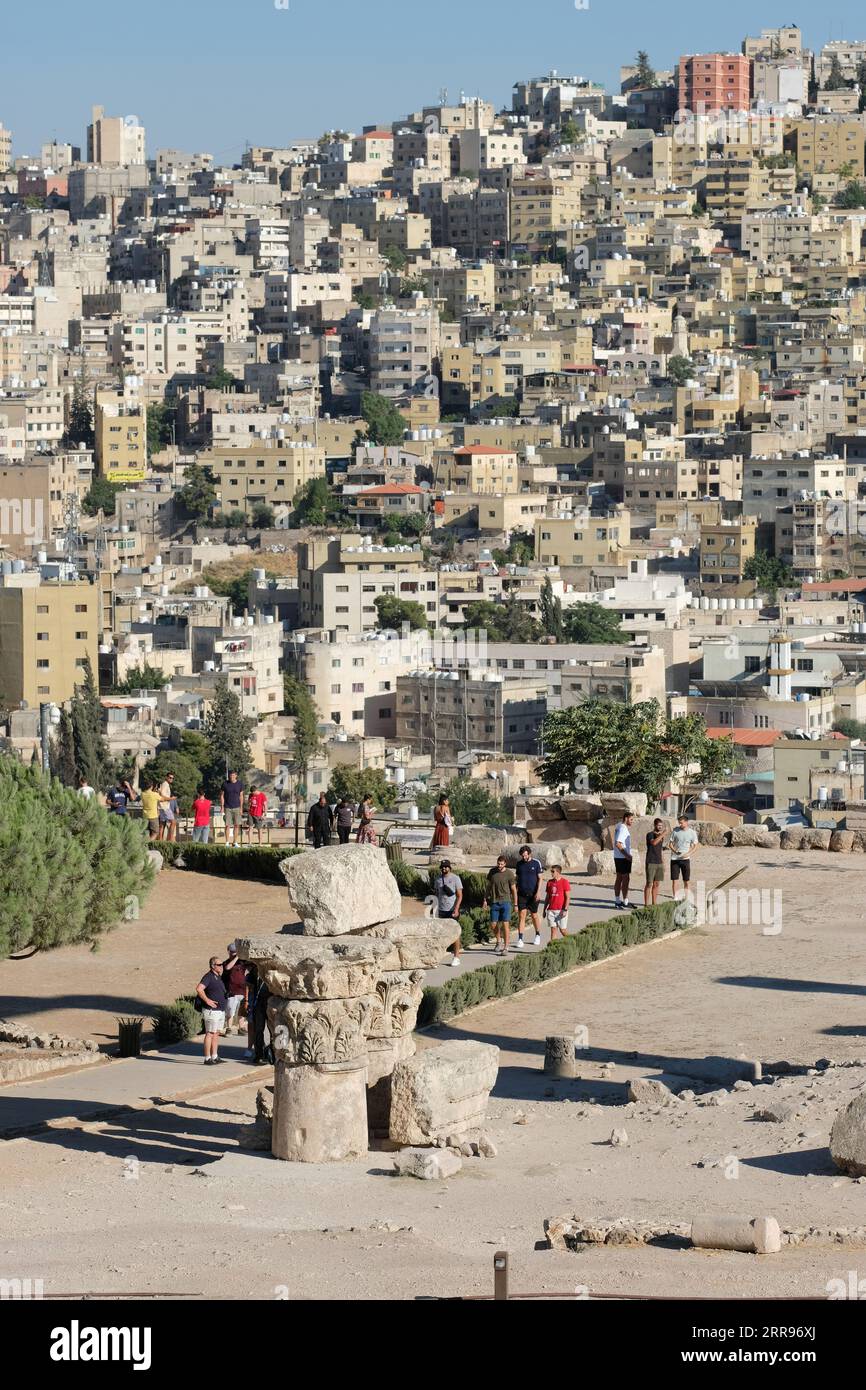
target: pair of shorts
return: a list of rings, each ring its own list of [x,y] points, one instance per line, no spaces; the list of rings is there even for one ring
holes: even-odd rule
[[[522,894],[518,894],[518,911],[527,911],[533,914],[537,914],[539,907],[539,900],[537,895],[532,897]]]
[[[646,863],[646,884],[650,885],[657,882],[660,883],[664,881],[664,865],[660,863]]]
[[[547,916],[551,929],[556,928],[562,931],[566,931],[568,922],[568,909],[564,908],[557,910],[548,910]]]
[[[684,883],[689,883],[691,874],[691,863],[689,859],[683,859],[681,860],[671,859],[671,878],[672,882],[676,882],[681,876]]]
[[[205,1033],[220,1033],[224,1031],[225,1027],[226,1015],[223,1010],[212,1010],[205,1008],[202,1012]]]
[[[226,1018],[229,1023],[239,1014],[244,999],[244,995],[230,995],[227,1000],[226,1013]]]
[[[249,824],[253,827],[260,827],[263,823],[264,815],[254,815],[250,813],[248,817]]]
[[[148,820],[147,824],[149,832],[152,834],[158,833],[160,822],[158,818]]]
[[[173,823],[175,819],[174,814],[170,811],[159,810],[158,817],[160,823],[165,824]]]
[[[625,858],[615,856],[614,861],[616,874],[620,876],[629,876],[632,871],[633,862],[632,858]]]
[[[512,911],[512,904],[510,900],[508,901],[495,901],[490,903],[489,910],[491,923],[501,922],[506,923],[510,922]]]
[[[224,809],[224,820],[226,827],[230,827],[239,828],[241,824],[242,814],[240,807],[228,808]]]

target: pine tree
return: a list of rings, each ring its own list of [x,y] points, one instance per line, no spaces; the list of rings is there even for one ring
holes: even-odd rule
[[[95,436],[93,422],[93,411],[86,377],[82,370],[75,382],[68,423],[64,437],[68,445],[81,445],[87,448],[94,448]]]
[[[105,788],[112,777],[112,764],[106,740],[102,730],[102,714],[98,691],[89,658],[85,658],[84,683],[76,688],[71,704],[75,762],[77,777],[83,777],[95,788]]]
[[[229,689],[226,676],[220,676],[217,681],[211,708],[205,720],[204,732],[209,744],[211,756],[207,779],[209,787],[214,790],[223,783],[228,771],[235,770],[240,776],[251,767],[253,761],[250,746],[250,736],[256,721],[242,716],[240,702],[236,694]]]
[[[284,678],[284,710],[295,717],[292,751],[294,763],[298,771],[300,783],[306,785],[309,764],[321,750],[322,744],[318,729],[319,712],[306,687],[295,677],[286,674]]]
[[[553,594],[551,581],[548,575],[544,582],[541,593],[541,622],[545,632],[549,636],[554,637],[558,642],[563,640],[563,612],[561,600]]]

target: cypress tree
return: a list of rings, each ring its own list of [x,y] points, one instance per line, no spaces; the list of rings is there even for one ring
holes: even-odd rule
[[[77,780],[74,733],[71,715],[66,708],[62,708],[57,735],[52,741],[50,751],[50,763],[52,775],[68,787],[75,787]]]
[[[89,658],[85,660],[83,685],[77,687],[71,703],[71,715],[76,773],[79,777],[83,776],[94,788],[105,788],[112,777],[112,764],[106,740],[102,731],[102,714],[98,692]]]
[[[255,724],[255,720],[242,716],[239,698],[229,688],[226,676],[220,676],[216,683],[213,701],[205,721],[204,732],[210,748],[210,761],[206,781],[211,790],[215,791],[225,779],[227,771],[235,769],[241,777],[252,765],[253,761],[250,745],[250,736]]]

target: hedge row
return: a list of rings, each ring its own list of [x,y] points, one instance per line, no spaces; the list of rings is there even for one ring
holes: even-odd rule
[[[578,933],[552,942],[540,951],[508,957],[460,975],[443,985],[425,988],[418,1016],[418,1027],[445,1022],[469,1008],[486,1000],[506,997],[533,984],[553,978],[581,964],[609,957],[628,947],[652,940],[680,928],[675,918],[676,904],[667,902],[654,907],[644,908],[590,924]]]
[[[156,841],[150,847],[161,853],[166,864],[174,867],[180,857],[185,868],[195,871],[235,878],[285,884],[279,869],[280,862],[301,852],[300,848],[281,846],[258,846],[238,848],[221,844],[207,845],[190,842],[170,842]]]

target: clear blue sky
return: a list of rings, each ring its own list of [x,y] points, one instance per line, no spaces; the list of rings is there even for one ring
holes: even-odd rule
[[[670,67],[680,52],[738,48],[744,35],[772,25],[799,21],[807,45],[816,49],[830,38],[866,38],[862,0],[800,1],[731,0],[712,6],[692,0],[589,0],[589,10],[576,10],[573,0],[289,0],[286,10],[264,0],[41,0],[35,4],[5,5],[0,42],[0,120],[13,131],[15,153],[31,153],[52,136],[84,145],[90,106],[99,102],[110,115],[138,114],[147,127],[149,153],[162,146],[211,151],[219,160],[238,161],[244,142],[278,144],[335,126],[359,129],[362,124],[395,119],[414,107],[435,101],[444,86],[455,101],[461,90],[509,106],[512,82],[553,69],[615,84],[619,66],[644,47],[657,68]]]

